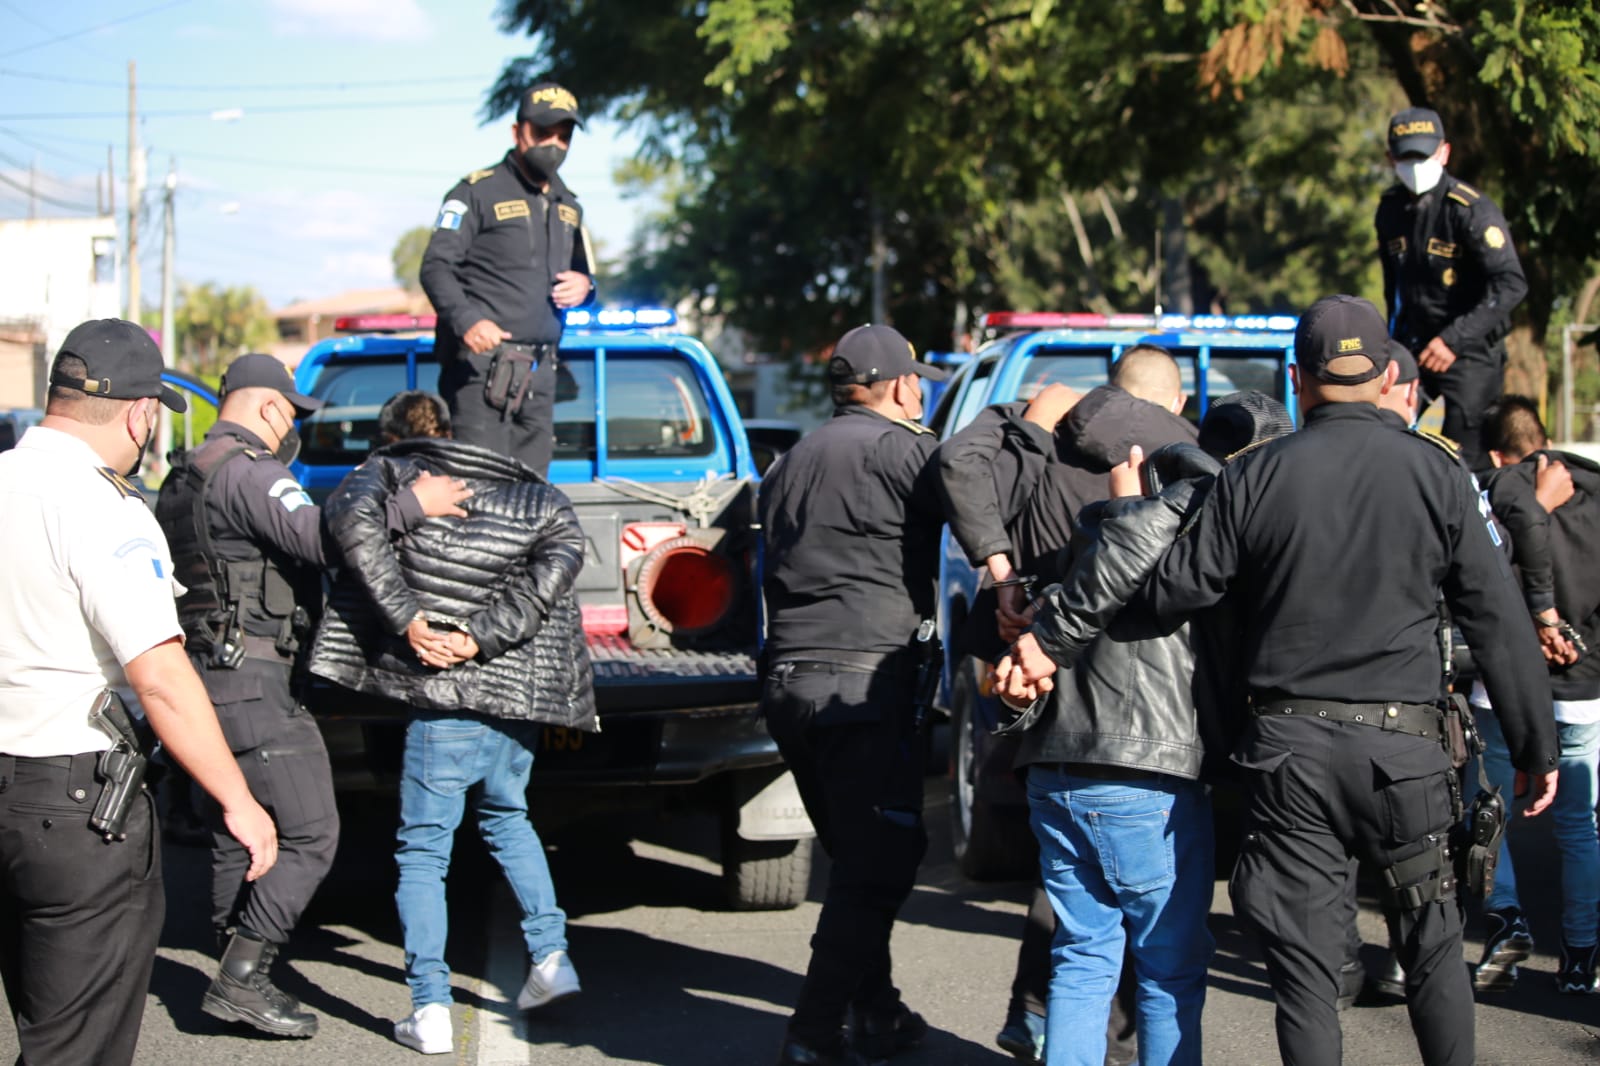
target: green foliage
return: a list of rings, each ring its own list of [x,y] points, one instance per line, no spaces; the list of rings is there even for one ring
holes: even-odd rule
[[[177,297],[176,322],[180,366],[204,377],[220,373],[233,358],[247,351],[264,349],[277,339],[276,325],[265,300],[253,287],[239,286],[220,289],[212,282],[197,285],[180,285]]]
[[[392,250],[391,255],[395,280],[410,293],[417,293],[421,291],[419,276],[422,259],[431,237],[431,229],[425,225],[406,230],[397,240]]]
[[[946,347],[964,312],[996,308],[1292,310],[1331,290],[1380,295],[1370,219],[1387,181],[1382,130],[1387,114],[1435,89],[1467,180],[1483,181],[1506,207],[1525,257],[1556,286],[1569,284],[1593,250],[1600,200],[1593,162],[1600,129],[1599,27],[1592,0],[1456,0],[1449,5],[1401,5],[1409,24],[1364,19],[1398,10],[1387,0],[1132,0],[1119,4],[1064,4],[1046,0],[902,0],[864,5],[831,0],[505,1],[502,27],[529,35],[534,53],[508,64],[490,95],[486,118],[505,112],[526,83],[551,75],[572,87],[588,113],[604,112],[642,128],[645,150],[628,179],[657,190],[670,209],[645,223],[611,292],[671,302],[690,294],[770,351],[811,352],[871,314],[877,246],[889,317],[921,347]]]

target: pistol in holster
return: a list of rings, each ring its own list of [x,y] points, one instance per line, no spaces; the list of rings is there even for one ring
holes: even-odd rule
[[[98,774],[102,779],[102,789],[88,823],[91,829],[102,834],[108,842],[126,840],[125,824],[144,786],[148,764],[130,715],[119,695],[110,688],[100,694],[89,714],[89,723],[112,740],[112,747],[101,753],[97,765]]]
[[[1477,728],[1473,708],[1462,694],[1453,692],[1443,704],[1444,729],[1440,732],[1453,768],[1451,774],[1452,811],[1455,823],[1451,836],[1451,851],[1458,883],[1474,896],[1485,898],[1492,891],[1501,844],[1507,823],[1505,800],[1499,788],[1490,785],[1482,761],[1485,745]],[[1462,774],[1468,761],[1476,758],[1480,788],[1469,809],[1464,806]]]
[[[915,664],[913,718],[914,727],[919,733],[925,728],[936,698],[944,661],[944,653],[942,643],[936,634],[936,622],[932,619],[925,619],[920,623],[912,641],[912,650]]]

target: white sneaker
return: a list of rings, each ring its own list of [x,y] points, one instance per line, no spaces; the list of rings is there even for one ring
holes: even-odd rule
[[[577,994],[581,991],[577,973],[564,950],[555,950],[541,962],[531,967],[525,983],[517,999],[517,1006],[524,1011],[544,1007]]]
[[[453,1051],[453,1029],[450,1005],[441,1003],[430,1003],[419,1008],[410,1016],[394,1023],[395,1039],[402,1044],[424,1054],[447,1054]]]

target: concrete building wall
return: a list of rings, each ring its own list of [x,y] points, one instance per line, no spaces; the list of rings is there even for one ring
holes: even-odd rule
[[[0,320],[35,323],[42,329],[46,350],[53,355],[69,330],[86,319],[118,317],[121,313],[116,224],[113,217],[81,219],[0,220]]]

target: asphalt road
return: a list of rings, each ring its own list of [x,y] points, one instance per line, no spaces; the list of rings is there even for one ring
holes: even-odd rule
[[[819,862],[809,902],[795,911],[747,914],[720,911],[714,825],[707,819],[659,814],[571,823],[546,839],[585,993],[548,1017],[525,1017],[508,1006],[522,982],[525,964],[509,895],[481,845],[464,830],[450,884],[457,1054],[462,1066],[622,1063],[692,1066],[772,1062],[804,967],[823,880]],[[392,814],[380,804],[345,813],[345,841],[338,865],[281,966],[281,983],[322,1015],[321,1033],[310,1043],[276,1041],[215,1022],[198,1009],[213,966],[208,952],[204,852],[169,846],[166,853],[169,910],[136,1061],[149,1065],[451,1062],[445,1055],[423,1061],[391,1041],[391,1020],[408,1012],[392,892]],[[1020,884],[980,885],[964,881],[951,860],[944,781],[928,779],[933,844],[895,938],[896,975],[909,1003],[926,1015],[935,1031],[905,1063],[999,1066],[1014,1061],[991,1045],[1005,1009],[1027,887]],[[1479,1062],[1514,1065],[1600,1062],[1600,997],[1562,997],[1553,990],[1559,899],[1546,819],[1519,825],[1520,879],[1539,949],[1516,989],[1478,1004]],[[1212,915],[1217,948],[1206,1012],[1205,1061],[1230,1066],[1277,1062],[1265,974],[1230,914],[1225,883],[1219,881]],[[1345,1015],[1346,1063],[1375,1065],[1418,1062],[1403,1006],[1357,1007]],[[1369,945],[1382,943],[1382,921],[1367,900],[1361,922]],[[0,1061],[17,1051],[8,1011],[0,1021]],[[1381,965],[1382,949],[1368,946],[1367,964]]]

